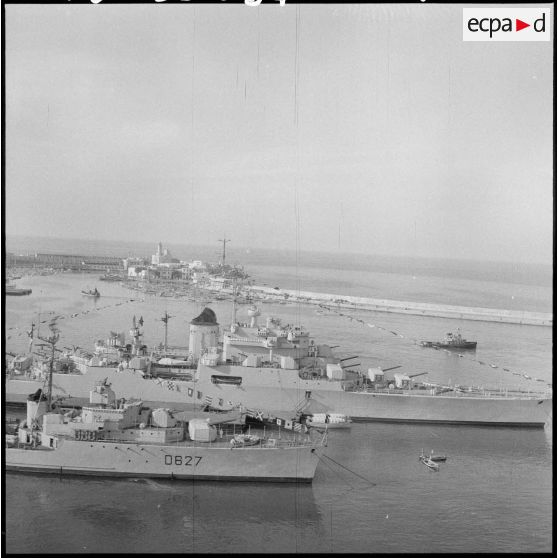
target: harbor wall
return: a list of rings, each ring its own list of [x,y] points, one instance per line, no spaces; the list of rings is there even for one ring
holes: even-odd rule
[[[460,306],[370,298],[282,289],[278,290],[268,287],[254,285],[250,287],[251,294],[256,297],[261,296],[294,302],[302,302],[308,304],[324,305],[334,308],[340,308],[416,315],[457,319],[509,323],[525,325],[552,326],[553,322],[553,315],[549,313],[520,311],[488,308]]]

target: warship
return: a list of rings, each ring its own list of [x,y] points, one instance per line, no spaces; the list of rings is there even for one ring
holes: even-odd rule
[[[148,404],[229,410],[243,406],[255,414],[265,414],[268,410],[299,414],[312,404],[319,412],[345,415],[355,421],[380,421],[505,426],[544,427],[552,413],[552,393],[494,390],[417,381],[415,374],[394,373],[390,378],[382,368],[370,368],[366,371],[352,370],[345,360],[336,357],[329,345],[316,343],[303,327],[284,324],[270,316],[263,325],[258,322],[259,310],[253,305],[248,310],[249,322],[238,321],[234,307],[232,324],[221,333],[215,313],[208,306],[190,324],[188,353],[175,360],[177,364],[173,367],[171,357],[147,352],[139,325],[133,319],[132,343],[125,345],[121,337],[113,335],[105,342],[98,343],[93,354],[81,349],[68,356],[76,369],[55,371],[52,376],[52,392],[59,397],[85,398],[92,383],[107,378],[117,392],[143,400]],[[45,373],[32,368],[25,370],[8,370],[5,386],[6,402],[24,402],[27,396],[43,385]]]
[[[163,408],[153,409],[144,406],[141,400],[116,399],[115,393],[106,381],[97,383],[90,393],[90,402],[79,411],[71,410],[64,413],[50,410],[50,402],[40,393],[27,401],[27,420],[6,436],[4,465],[6,470],[47,474],[232,481],[296,482],[311,483],[327,441],[327,432],[286,432],[279,427],[254,433],[222,427],[230,420],[227,416],[210,419],[192,418],[187,422],[179,420],[171,410]]]

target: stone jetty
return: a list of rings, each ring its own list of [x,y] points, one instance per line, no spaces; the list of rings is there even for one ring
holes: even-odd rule
[[[552,326],[553,322],[553,315],[548,313],[461,306],[381,299],[377,299],[344,295],[319,293],[304,291],[280,289],[254,285],[250,287],[250,292],[254,298],[269,298],[285,300],[292,302],[302,302],[308,304],[324,305],[333,308],[341,308],[426,316],[470,320],[509,323],[525,325]]]

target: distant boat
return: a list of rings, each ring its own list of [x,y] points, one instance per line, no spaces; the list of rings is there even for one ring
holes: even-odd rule
[[[422,449],[420,454],[419,459],[420,460],[424,462],[424,460],[428,460],[434,463],[445,462],[447,461],[447,456],[443,455],[435,455],[432,450],[430,455],[425,455],[423,451]]]
[[[457,333],[448,332],[443,341],[422,341],[421,344],[424,347],[440,348],[453,349],[469,349],[473,350],[476,349],[477,343],[476,341],[468,341],[462,337],[458,329]]]
[[[13,284],[6,284],[5,287],[5,293],[6,295],[15,296],[19,296],[28,295],[32,293],[32,290],[27,288],[18,288]]]
[[[122,281],[123,278],[120,275],[116,274],[110,274],[108,273],[104,275],[99,277],[99,280],[104,281],[111,281],[115,282]]]
[[[439,471],[439,467],[438,463],[434,461],[431,456],[425,455],[423,451],[421,449],[421,453],[419,457],[419,461],[420,461],[424,464],[430,469],[434,471]]]
[[[90,289],[86,290],[82,289],[81,292],[82,295],[96,298],[100,296],[100,292],[96,289],[98,288],[93,288],[95,289]]]
[[[439,465],[427,456],[420,458],[420,461],[425,464],[428,468],[435,471],[439,471]]]

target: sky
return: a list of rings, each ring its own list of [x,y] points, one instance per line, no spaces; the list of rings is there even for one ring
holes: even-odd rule
[[[222,2],[207,5],[184,3],[5,5],[5,168],[4,231],[13,235],[212,245],[224,235],[240,247],[541,263],[552,263],[553,219],[553,80],[552,42],[463,42],[461,4],[280,4],[265,1],[258,7]]]

